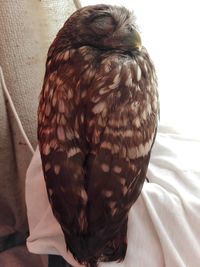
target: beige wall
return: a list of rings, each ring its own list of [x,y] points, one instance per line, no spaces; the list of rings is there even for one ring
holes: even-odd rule
[[[29,139],[35,148],[37,143],[36,128],[37,126],[36,117],[38,101],[38,96],[41,89],[45,67],[45,61],[48,48],[58,30],[63,24],[66,19],[75,9],[73,1],[67,0],[19,0],[0,0],[0,64],[3,70],[7,86]],[[6,103],[1,86],[0,88],[0,237],[16,231],[24,232],[27,228],[25,202],[24,199],[24,184],[26,170],[32,156],[19,131],[10,108]]]

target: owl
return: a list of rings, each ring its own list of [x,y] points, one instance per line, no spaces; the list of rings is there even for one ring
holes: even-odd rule
[[[129,210],[137,199],[140,193],[145,180],[152,147],[156,136],[159,108],[156,72],[147,51],[142,45],[133,14],[124,7],[105,5],[94,5],[85,7],[75,12],[65,23],[58,33],[49,49],[46,64],[46,71],[39,102],[38,115],[38,139],[44,176],[49,200],[54,215],[61,227],[64,234],[66,245],[66,250],[70,250],[77,261],[88,267],[96,267],[99,262],[122,261],[125,257],[127,246],[127,223]]]

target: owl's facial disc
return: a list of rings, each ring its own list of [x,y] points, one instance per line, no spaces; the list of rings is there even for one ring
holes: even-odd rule
[[[132,13],[131,13],[126,9],[122,7],[111,6],[107,5],[98,5],[92,6],[85,7],[79,11],[76,11],[80,13],[75,13],[74,17],[72,16],[69,22],[70,27],[65,27],[69,31],[68,35],[70,36],[70,42],[75,46],[81,46],[88,45],[97,48],[101,50],[112,50],[114,49],[124,51],[136,51],[141,49],[142,45],[141,39],[136,27],[135,23],[135,19]]]
[[[133,15],[127,10],[122,8],[116,8],[116,6],[114,10],[110,7],[105,10],[96,12],[89,17],[90,21],[89,26],[92,32],[92,42],[96,42],[95,47],[101,47],[107,49],[119,49],[123,51],[131,51],[140,50],[142,47],[142,43],[140,35],[137,30],[136,27]]]

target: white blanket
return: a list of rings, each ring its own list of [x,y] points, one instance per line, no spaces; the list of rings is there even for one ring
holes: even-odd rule
[[[200,140],[191,140],[169,132],[166,128],[160,127],[153,150],[149,167],[148,176],[150,183],[145,183],[140,196],[132,208],[129,214],[128,229],[128,248],[124,262],[120,263],[103,263],[99,265],[102,267],[200,267]],[[71,264],[76,267],[80,266],[73,258],[71,254],[66,252],[64,238],[61,228],[53,216],[48,200],[43,176],[41,166],[41,161],[38,149],[37,149],[27,172],[26,187],[26,198],[28,218],[30,229],[30,235],[27,240],[27,246],[30,252],[40,254],[56,254],[61,255]]]

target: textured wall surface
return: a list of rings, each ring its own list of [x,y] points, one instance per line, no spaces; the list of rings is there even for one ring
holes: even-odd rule
[[[67,18],[75,9],[73,1],[67,0],[22,0],[18,1],[12,0],[0,1],[0,64],[3,70],[7,86],[26,132],[35,149],[37,142],[37,137],[36,133],[37,123],[36,118],[37,114],[38,98],[42,85],[45,68],[45,63],[47,51],[57,32]],[[7,105],[1,87],[0,89],[0,192],[0,240],[10,234],[20,232],[22,237],[27,230],[26,209],[24,199],[24,184],[26,170],[32,156],[20,133],[9,106]]]

